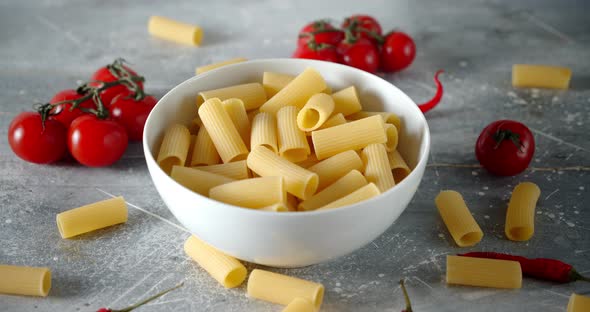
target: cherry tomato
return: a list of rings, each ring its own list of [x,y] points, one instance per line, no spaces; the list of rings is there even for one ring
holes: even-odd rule
[[[140,141],[142,139],[144,126],[147,118],[149,114],[158,101],[154,96],[145,96],[142,100],[136,101],[133,97],[133,92],[127,91],[116,96],[111,103],[109,110],[111,118],[123,126],[126,130],[130,140]]]
[[[69,103],[61,104],[54,107],[51,112],[52,114],[56,114],[58,115],[53,115],[53,119],[57,120],[63,124],[68,128],[73,120],[78,117],[86,113],[79,109],[80,107],[90,109],[95,108],[95,105],[91,98],[81,103],[76,109],[70,110],[73,104]],[[71,89],[67,89],[59,92],[55,94],[49,103],[54,104],[63,101],[75,100],[84,96],[77,93],[76,90]]]
[[[119,94],[128,90],[128,87],[122,84],[108,88],[104,90],[100,93],[100,97],[105,107],[108,107],[111,103],[113,98]],[[91,80],[95,81],[110,82],[118,80],[109,70],[106,66],[99,69],[91,76]],[[137,73],[130,68],[123,65],[123,67],[132,75],[137,77]],[[138,86],[143,89],[143,82],[137,82]],[[94,86],[99,86],[99,84],[91,82],[89,85]]]
[[[84,165],[92,167],[108,166],[119,160],[126,150],[128,143],[128,136],[124,127],[112,120],[106,119],[99,119],[94,115],[82,115],[75,119],[70,126],[67,136],[67,142],[69,150],[73,157],[79,162]]]
[[[344,38],[344,32],[336,28],[329,23],[325,21],[319,20],[308,24],[301,29],[299,33],[298,46],[303,46],[307,45],[310,41],[314,41],[317,44],[327,44],[337,46]],[[315,40],[310,40],[313,38]]]
[[[523,124],[519,122],[510,120],[498,120],[485,127],[479,136],[476,143],[475,150],[476,156],[481,165],[491,173],[496,175],[505,176],[512,176],[520,173],[526,169],[530,163],[535,150],[535,145],[534,138],[530,130]]]
[[[375,73],[379,66],[379,60],[377,48],[367,39],[362,39],[362,38],[353,43],[348,43],[344,41],[338,46],[337,51],[340,57],[340,62],[344,64],[364,70],[371,73]]]
[[[67,131],[65,126],[60,122],[51,118],[45,120],[45,127],[43,130],[41,115],[36,112],[23,112],[15,117],[9,126],[8,135],[9,144],[16,155],[26,161],[41,164],[46,164],[55,162],[61,159],[66,153],[66,135]]]
[[[339,62],[339,57],[337,53],[335,48],[329,47],[324,47],[318,48],[308,44],[309,45],[299,46],[293,54],[292,57],[294,58],[311,59],[327,61],[332,62]]]
[[[378,23],[376,19],[368,15],[352,15],[344,20],[342,27],[344,29],[351,27],[354,21],[355,25],[351,30],[353,34],[356,37],[364,38],[369,40],[375,44],[378,42],[374,35],[380,36],[382,32],[380,24]]]
[[[392,32],[386,36],[385,41],[381,49],[380,58],[380,64],[382,69],[387,72],[393,72],[401,70],[409,66],[414,60],[416,53],[416,47],[414,42],[410,36],[402,32]]]

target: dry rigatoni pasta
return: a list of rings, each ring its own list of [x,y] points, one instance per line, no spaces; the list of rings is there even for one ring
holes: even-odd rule
[[[398,133],[397,129],[394,125],[386,123],[385,125],[385,129],[387,137],[387,141],[385,144],[386,149],[388,152],[392,152],[397,149],[398,141]]]
[[[246,159],[241,161],[231,162],[229,163],[198,167],[197,169],[204,171],[213,173],[224,176],[229,178],[238,180],[247,179],[251,177],[250,172],[246,163]]]
[[[202,66],[196,68],[195,73],[196,75],[219,68],[224,66],[243,62],[247,61],[247,59],[240,57],[236,58],[235,58]]]
[[[216,280],[226,288],[233,288],[238,286],[245,280],[247,273],[247,269],[236,259],[223,253],[202,241],[192,234],[184,244],[185,253],[194,260]]]
[[[216,186],[234,181],[235,180],[221,175],[204,171],[198,169],[179,166],[174,166],[170,176],[177,182],[187,188],[195,192],[205,196],[209,196],[209,190]]]
[[[196,138],[195,144],[194,144],[191,157],[190,166],[206,166],[210,165],[219,164],[221,160],[220,156],[206,128],[205,127],[201,127]]]
[[[567,312],[586,312],[590,311],[590,297],[572,293],[568,302],[567,308]]]
[[[366,178],[357,170],[353,170],[306,200],[299,203],[298,210],[303,211],[315,210],[347,195],[350,194],[368,184]]]
[[[303,107],[309,98],[315,94],[320,92],[326,88],[326,83],[322,76],[314,68],[306,68],[303,72],[260,107],[260,111],[275,114],[280,109],[285,106],[293,105],[299,108]]]
[[[263,146],[258,146],[253,148],[247,159],[248,167],[254,172],[263,177],[268,176],[282,176],[284,179],[286,191],[302,199],[306,199],[315,193],[317,189],[319,179],[317,174],[301,167],[277,155],[267,148]]]
[[[515,64],[512,68],[512,83],[513,87],[525,88],[527,87],[534,88],[568,89],[572,73],[571,69],[565,67],[542,65],[520,64]]]
[[[3,265],[0,264],[0,294],[6,294],[32,296],[37,296],[46,297],[49,293],[51,286],[51,273],[48,267],[31,267],[25,266]]]
[[[278,176],[269,176],[236,181],[217,186],[210,189],[209,194],[209,198],[233,205],[249,208],[260,208],[280,203],[286,202],[286,194],[282,177]]]
[[[332,97],[335,103],[334,113],[341,113],[346,116],[359,112],[362,108],[355,86],[350,86],[346,88],[332,94]]]
[[[411,170],[401,155],[397,150],[388,153],[388,157],[391,170],[396,184],[401,182],[404,178],[408,176]]]
[[[245,107],[243,103],[240,99],[233,98],[222,101],[223,106],[226,111],[227,112],[247,147],[250,146],[250,131],[251,133],[250,125],[250,121],[247,115]]]
[[[395,113],[389,112],[377,112],[365,111],[361,111],[354,114],[347,116],[347,119],[352,120],[357,120],[366,118],[372,116],[378,115],[382,117],[385,123],[391,124],[395,126],[399,133],[401,130],[401,119]]]
[[[260,83],[247,83],[218,89],[203,91],[197,96],[197,106],[212,98],[217,98],[221,101],[232,98],[237,98],[243,101],[246,110],[252,110],[259,107],[266,102],[266,94],[263,87]]]
[[[458,246],[463,247],[473,246],[479,242],[480,242],[483,237],[483,232],[473,217],[460,193],[450,190],[446,190],[439,193],[435,199],[435,203],[440,214],[451,235]]]
[[[255,147],[259,146],[263,146],[271,150],[278,155],[279,150],[278,145],[277,122],[275,116],[268,113],[261,112],[255,116],[252,122],[251,133],[251,139],[250,150],[254,150]]]
[[[123,197],[116,197],[76,208],[57,214],[56,221],[59,232],[62,238],[68,238],[118,224],[126,222],[128,215],[127,206]]]
[[[298,165],[304,168],[308,168],[318,163],[319,163],[319,161],[315,155],[315,153],[312,153],[304,160],[300,162],[297,162],[297,166]]]
[[[268,99],[270,99],[294,79],[296,77],[291,75],[273,72],[264,72],[263,77],[262,84],[265,90]]]
[[[395,184],[392,172],[389,163],[386,148],[384,144],[370,144],[362,150],[361,157],[365,167],[364,174],[368,181],[374,183],[382,193],[393,187]]]
[[[333,113],[334,109],[334,102],[331,96],[323,93],[319,93],[312,96],[305,105],[299,112],[297,116],[297,126],[303,131],[312,131],[317,129],[323,125]]]
[[[349,194],[319,208],[318,210],[326,210],[346,206],[370,199],[371,198],[377,196],[381,193],[378,188],[374,183],[370,183],[366,185]]]
[[[319,309],[323,300],[324,288],[322,284],[280,274],[258,269],[254,269],[251,273],[248,280],[247,289],[248,296],[259,299],[275,303],[286,305],[290,303],[297,298],[303,298],[311,301],[316,309]]]
[[[174,124],[167,128],[164,134],[164,136],[157,158],[157,162],[163,171],[169,175],[173,165],[184,165],[187,157],[190,144],[190,132],[184,125]]]
[[[198,110],[199,115],[217,150],[221,158],[224,163],[241,160],[247,158],[248,150],[246,146],[227,111],[223,108],[223,104],[217,97],[206,101]]]
[[[540,189],[536,184],[529,182],[524,182],[518,184],[514,189],[510,199],[506,215],[505,232],[506,236],[511,240],[516,241],[525,241],[530,239],[534,233],[534,224],[535,210],[537,201],[540,196]]]
[[[198,26],[176,21],[171,19],[159,16],[151,16],[148,23],[148,32],[152,35],[159,38],[179,43],[199,46],[203,36],[202,28]]]
[[[317,309],[309,299],[301,298],[295,298],[280,312],[316,312]]]
[[[446,280],[448,284],[454,284],[485,287],[504,288],[521,288],[522,282],[522,274],[519,262],[513,261],[457,256],[448,255],[446,266]]]
[[[191,165],[191,161],[193,157],[193,153],[195,144],[196,144],[197,136],[196,134],[191,134],[190,138],[190,142],[186,159],[185,160],[184,166],[189,166]],[[198,130],[197,133],[198,135]]]
[[[319,180],[318,191],[320,191],[330,184],[332,183],[352,170],[363,171],[364,166],[362,160],[356,152],[352,150],[350,150],[340,153],[321,161],[314,165],[307,168],[309,170],[318,174]]]
[[[317,129],[323,129],[328,128],[339,125],[347,123],[347,121],[342,113],[338,113],[333,115]]]
[[[297,121],[298,109],[294,106],[286,106],[277,111],[278,144],[279,142],[279,155],[284,158],[292,162],[297,162],[305,160],[310,153],[310,148],[304,132],[298,128]]]
[[[388,140],[385,132],[383,119],[379,116],[373,116],[333,127],[312,132],[312,136],[314,148],[317,158],[321,160],[347,150],[357,150],[365,147],[370,144],[377,143],[384,143]]]
[[[276,212],[285,212],[290,211],[290,210],[286,203],[282,202],[278,203],[277,203],[258,209],[259,210],[263,211]]]

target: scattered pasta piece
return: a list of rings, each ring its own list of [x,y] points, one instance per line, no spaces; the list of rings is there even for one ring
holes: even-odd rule
[[[436,206],[446,226],[457,245],[463,247],[473,246],[480,242],[483,237],[483,232],[473,217],[465,203],[460,193],[450,190],[445,191],[441,191],[435,199]]]
[[[568,89],[572,73],[570,68],[562,67],[543,65],[515,64],[512,69],[512,83],[513,87],[520,87],[524,88],[531,87],[561,89]]]
[[[516,241],[525,241],[530,239],[534,233],[534,224],[535,210],[537,201],[540,196],[540,189],[536,184],[529,182],[524,182],[519,184],[514,188],[508,207],[506,215],[505,232],[506,236],[511,240]]]
[[[127,222],[128,213],[125,200],[121,196],[101,201],[73,209],[57,214],[56,221],[58,229],[62,238],[68,238],[121,223]]]
[[[590,297],[585,296],[573,293],[571,294],[567,307],[567,312],[586,312],[590,311]]]
[[[315,312],[316,308],[313,304],[309,299],[301,298],[295,298],[281,311],[284,312]]]
[[[516,261],[501,260],[456,256],[447,255],[446,280],[448,284],[453,284],[475,286],[501,288],[521,288],[522,282],[522,275],[520,263]]]
[[[244,265],[234,258],[223,253],[199,239],[195,236],[191,235],[184,244],[184,249],[187,255],[191,257],[194,260],[216,280],[226,288],[233,288],[242,284],[247,275],[247,271]]]
[[[210,64],[209,65],[201,66],[196,68],[195,73],[196,75],[204,73],[224,66],[243,62],[247,61],[247,59],[240,57],[236,58],[235,58],[224,61],[219,62]]]
[[[202,29],[198,26],[180,22],[160,16],[151,16],[148,23],[148,32],[152,35],[159,38],[179,43],[198,46],[201,43],[203,35]]]
[[[287,305],[297,298],[301,298],[306,299],[313,303],[315,309],[319,309],[323,301],[324,289],[322,284],[263,270],[255,269],[250,274],[247,286],[247,294],[251,297],[279,304]]]
[[[51,286],[51,273],[48,267],[31,267],[7,265],[0,265],[0,294],[7,294],[46,297],[49,293]]]

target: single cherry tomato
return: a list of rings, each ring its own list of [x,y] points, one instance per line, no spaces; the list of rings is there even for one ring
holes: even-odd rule
[[[66,103],[57,105],[51,110],[51,114],[57,114],[52,117],[57,120],[63,124],[68,128],[73,120],[78,117],[86,113],[79,108],[92,109],[96,107],[92,99],[88,99],[80,104],[78,107],[72,110],[72,103]],[[59,92],[55,94],[49,102],[50,104],[54,104],[59,102],[75,100],[84,96],[80,94],[75,90],[71,89],[67,89]]]
[[[40,114],[36,112],[23,112],[16,116],[9,125],[8,136],[9,145],[15,154],[22,159],[26,161],[41,164],[46,164],[55,162],[61,159],[66,153],[67,148],[66,141],[66,137],[67,131],[65,126],[60,122],[51,118],[45,120],[43,128],[42,118]]]
[[[409,66],[414,60],[416,53],[416,47],[412,38],[403,32],[392,32],[386,36],[385,40],[381,49],[380,60],[381,69],[387,72],[393,72],[401,70]]]
[[[341,42],[344,38],[344,32],[336,28],[329,23],[325,21],[319,20],[308,24],[301,29],[299,33],[298,46],[303,46],[307,45],[310,41],[319,44],[326,44],[335,46]]]
[[[339,62],[339,57],[337,53],[335,48],[328,46],[318,47],[312,44],[308,44],[303,46],[299,46],[295,51],[292,56],[294,58],[311,59],[327,61],[332,62]]]
[[[368,15],[353,15],[346,18],[343,23],[342,26],[343,29],[351,28],[352,34],[356,37],[364,38],[369,40],[376,45],[377,41],[377,37],[381,36],[382,30],[380,25],[375,18]]]
[[[340,57],[340,62],[347,65],[372,73],[376,72],[379,66],[379,58],[377,48],[367,39],[362,38],[353,43],[349,43],[344,41],[338,46],[337,51]]]
[[[123,84],[119,85],[113,86],[104,90],[100,93],[100,97],[105,107],[108,107],[111,103],[113,98],[119,94],[129,90],[127,86]],[[118,80],[118,78],[114,76],[106,66],[99,68],[91,77],[91,81],[95,81],[110,82]],[[127,66],[123,65],[122,67],[129,72],[129,74],[133,76],[137,76],[137,73]],[[94,82],[90,82],[89,85],[97,88],[101,84]],[[136,82],[139,87],[143,89],[143,83],[140,81]]]
[[[111,103],[109,110],[111,118],[123,126],[126,130],[130,140],[139,141],[142,139],[144,126],[147,118],[153,108],[157,104],[157,99],[152,96],[145,96],[142,100],[136,101],[133,97],[133,92],[127,91],[116,96]]]
[[[523,124],[519,122],[510,120],[498,120],[485,127],[479,136],[476,143],[475,150],[476,156],[481,165],[491,173],[496,175],[505,176],[512,176],[520,173],[526,169],[530,163],[535,151],[535,143],[534,138],[530,130]]]
[[[126,150],[128,143],[128,136],[124,127],[112,120],[106,119],[99,119],[94,115],[90,114],[78,117],[72,122],[67,135],[67,141],[69,150],[73,157],[79,162],[84,165],[92,167],[108,166],[119,160]]]

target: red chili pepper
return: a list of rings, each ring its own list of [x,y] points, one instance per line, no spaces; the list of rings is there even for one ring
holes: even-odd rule
[[[458,254],[461,256],[496,259],[517,261],[520,263],[523,275],[545,280],[563,283],[573,282],[578,280],[583,281],[590,282],[590,278],[582,276],[570,265],[559,260],[544,258],[539,258],[531,259],[520,256],[491,252],[471,252],[463,254]]]
[[[178,285],[174,287],[161,292],[140,302],[126,308],[120,310],[116,310],[108,308],[101,308],[96,312],[128,312],[133,310],[155,299],[160,297],[169,292],[181,287],[184,283],[183,282]]]
[[[418,105],[420,109],[423,113],[425,113],[434,108],[441,101],[443,94],[443,87],[438,77],[439,75],[440,74],[444,72],[443,70],[439,70],[435,73],[434,78],[434,80],[436,84],[437,89],[436,93],[432,99],[422,104]]]

